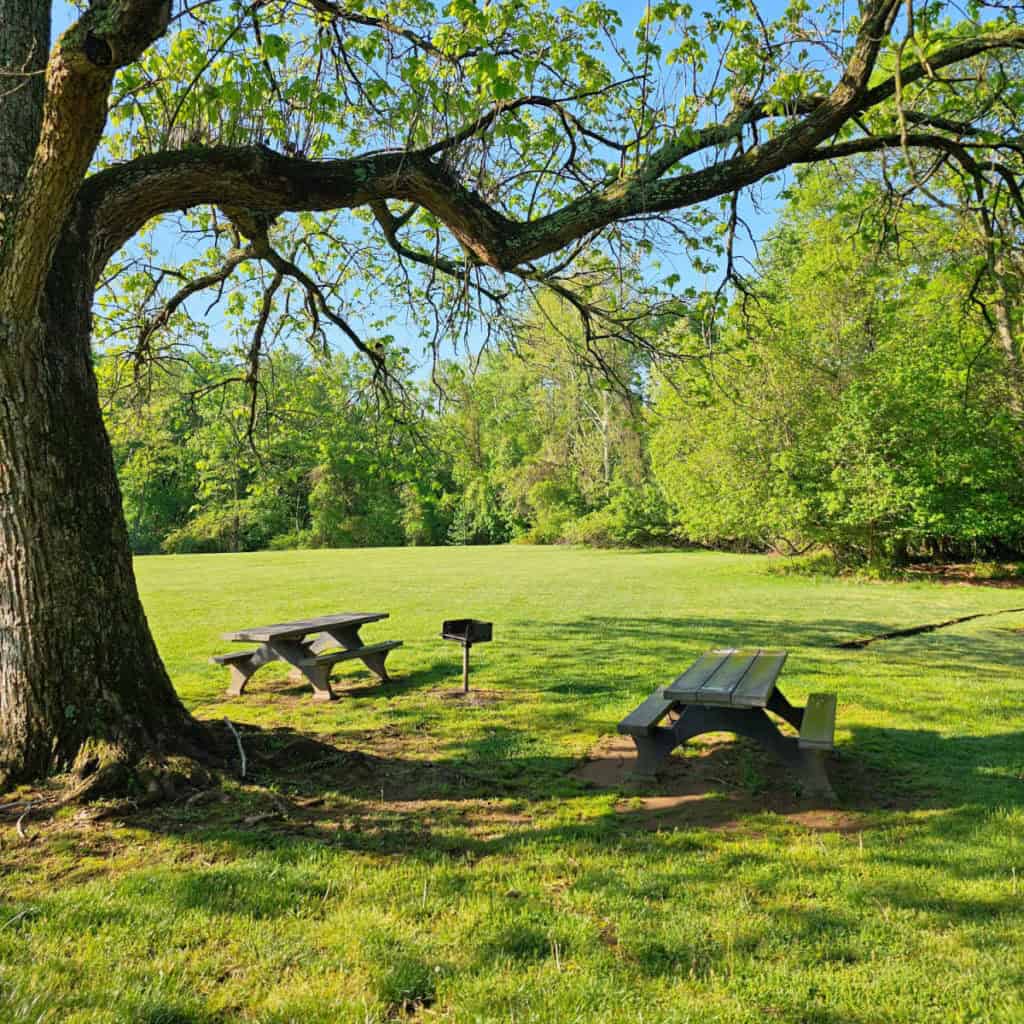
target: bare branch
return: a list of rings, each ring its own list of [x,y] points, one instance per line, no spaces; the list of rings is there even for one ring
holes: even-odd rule
[[[223,263],[217,270],[188,282],[165,303],[159,312],[145,322],[140,330],[135,355],[137,365],[145,359],[151,350],[151,339],[156,332],[167,326],[177,309],[192,296],[199,292],[224,283],[242,263],[254,257],[256,253],[252,245],[244,248],[230,250]]]

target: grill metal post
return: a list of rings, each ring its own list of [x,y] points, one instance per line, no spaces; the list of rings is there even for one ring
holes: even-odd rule
[[[463,692],[469,694],[470,647],[475,643],[484,643],[492,641],[493,631],[493,623],[470,619],[455,619],[443,621],[441,638],[457,642],[462,646],[462,670]]]

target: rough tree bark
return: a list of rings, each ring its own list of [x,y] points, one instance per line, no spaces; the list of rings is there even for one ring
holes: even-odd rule
[[[179,702],[153,642],[137,592],[113,458],[101,417],[90,351],[91,277],[73,231],[66,234],[54,257],[39,317],[28,323],[0,325],[0,545],[0,782],[29,778],[74,765],[82,771],[131,763],[155,753],[200,751],[203,741],[199,729]]]
[[[25,77],[8,77],[0,79],[0,211],[6,207],[11,195],[18,189],[32,160],[39,135],[42,116],[44,89],[43,75],[48,57],[51,20],[49,4],[13,4],[8,3],[0,5],[3,30],[0,34],[0,69],[24,73]]]
[[[49,3],[0,0],[0,66],[11,73],[0,81],[0,211],[4,216],[0,237],[0,786],[72,766],[105,786],[131,766],[155,755],[201,752],[204,737],[175,694],[152,639],[137,592],[112,454],[101,416],[90,351],[90,322],[96,269],[92,239],[83,236],[75,196],[103,128],[107,90],[113,72],[82,59],[82,30],[51,56]],[[125,10],[119,16],[140,15],[126,36],[110,22],[110,39],[129,56],[150,42],[167,22],[160,11]]]

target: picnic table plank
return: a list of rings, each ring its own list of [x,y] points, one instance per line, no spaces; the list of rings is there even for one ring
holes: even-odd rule
[[[645,735],[653,731],[658,724],[668,713],[676,702],[671,698],[665,697],[665,687],[659,687],[617,725],[619,733],[630,735],[638,734]]]
[[[665,690],[665,696],[681,701],[693,700],[695,694],[735,651],[729,648],[725,650],[707,652],[699,657],[689,668],[672,682]]]
[[[799,735],[799,745],[804,748],[808,748],[828,750],[833,749],[837,698],[835,693],[814,693],[809,695],[805,709]]]
[[[212,663],[223,665],[231,665],[232,663],[248,661],[256,654],[256,650],[243,650],[239,651],[234,651],[219,655],[212,656],[209,660]]]
[[[252,627],[229,633],[222,634],[223,639],[238,642],[266,642],[272,640],[306,635],[339,627],[356,626],[388,618],[390,613],[343,613],[283,623]]]
[[[697,690],[695,697],[696,703],[723,704],[730,704],[733,692],[751,668],[758,657],[759,651],[738,650],[732,653],[708,681]]]
[[[787,657],[787,652],[783,650],[762,651],[756,662],[733,691],[731,698],[731,704],[742,707],[765,707],[774,689]]]

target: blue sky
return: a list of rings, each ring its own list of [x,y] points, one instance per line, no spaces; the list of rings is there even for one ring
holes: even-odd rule
[[[779,206],[773,191],[769,189],[762,192],[760,207],[755,207],[749,200],[744,203],[743,214],[755,237],[762,238],[769,232]],[[717,281],[714,277],[706,279],[696,274],[687,257],[670,258],[665,254],[655,253],[654,259],[660,259],[660,267],[656,270],[652,266],[651,273],[662,277],[671,272],[677,273],[684,284],[701,288],[715,285]],[[615,7],[619,11],[623,24],[621,35],[624,39],[631,33],[643,15],[645,4],[640,0],[621,0]],[[56,0],[53,6],[55,36],[63,31],[77,16],[76,7],[67,0]],[[163,246],[164,255],[168,258],[179,256],[187,260],[190,255],[183,250],[178,239],[169,232],[157,232],[156,243]],[[738,240],[737,251],[741,257],[752,257],[753,247],[748,238],[742,237]],[[763,13],[768,18],[776,16],[782,6],[779,0],[760,5]],[[348,344],[340,344],[339,348],[346,349]]]

